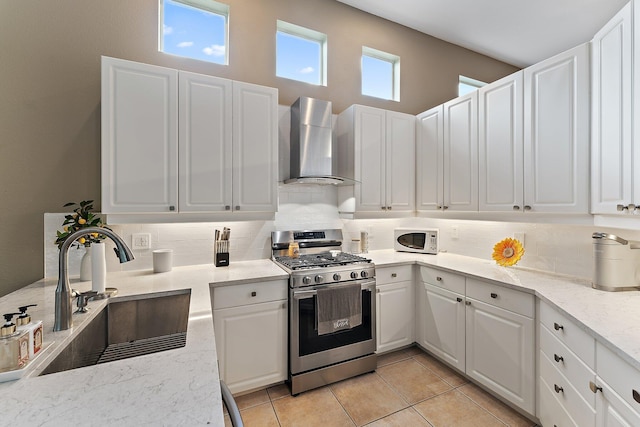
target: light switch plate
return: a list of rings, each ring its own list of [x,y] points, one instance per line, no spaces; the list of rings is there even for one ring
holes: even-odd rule
[[[523,232],[514,232],[513,237],[513,238],[517,240],[521,243],[524,248],[525,246],[525,233]]]
[[[132,235],[131,250],[137,250],[148,249],[150,248],[151,238],[149,233],[133,233]]]

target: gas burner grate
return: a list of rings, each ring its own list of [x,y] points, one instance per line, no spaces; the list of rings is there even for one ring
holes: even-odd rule
[[[293,258],[288,256],[275,256],[275,261],[293,270],[297,270],[307,268],[313,268],[335,266],[352,264],[357,263],[368,263],[372,260],[355,255],[342,252],[335,255],[335,256],[328,252],[321,252],[323,253],[302,255],[297,258]]]

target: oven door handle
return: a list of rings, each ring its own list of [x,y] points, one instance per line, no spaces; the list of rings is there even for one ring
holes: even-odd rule
[[[309,298],[317,294],[317,289],[313,289],[309,290],[294,290],[293,294],[293,298],[297,300]],[[361,289],[363,290],[374,291],[375,289],[376,283],[375,279],[370,281],[366,281],[361,284]],[[332,287],[339,286],[341,285],[326,285]]]

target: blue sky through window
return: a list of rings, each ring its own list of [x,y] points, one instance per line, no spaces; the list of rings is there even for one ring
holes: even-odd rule
[[[278,31],[277,34],[277,53],[276,76],[283,77],[317,85],[321,85],[321,43]]]
[[[393,63],[372,57],[367,55],[362,55],[362,94],[384,99],[393,99]]]
[[[226,64],[226,19],[224,15],[198,9],[170,0],[164,0],[162,48],[163,52],[180,56],[187,57],[220,64]]]

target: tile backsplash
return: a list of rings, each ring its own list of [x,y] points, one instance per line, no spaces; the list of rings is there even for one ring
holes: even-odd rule
[[[115,256],[107,256],[107,271],[152,269],[152,249],[174,249],[174,266],[205,264],[213,264],[213,250],[214,230],[229,227],[231,231],[230,262],[270,258],[270,233],[275,230],[331,228],[343,228],[345,242],[349,242],[363,231],[369,232],[369,250],[393,248],[393,232],[396,227],[438,228],[440,232],[440,247],[442,251],[490,260],[494,243],[506,237],[513,237],[515,233],[524,233],[525,255],[517,265],[533,269],[591,279],[593,263],[591,234],[595,231],[602,231],[618,235],[629,240],[640,240],[640,230],[622,229],[581,225],[419,218],[356,220],[341,219],[338,214],[336,188],[332,186],[306,185],[280,185],[279,190],[279,209],[274,220],[209,223],[145,224],[114,225],[110,227],[129,244],[133,233],[149,233],[151,237],[151,249],[134,251],[136,260],[120,265]],[[60,229],[65,214],[45,214],[45,277],[58,277],[58,249],[54,243],[56,230]],[[83,250],[72,249],[69,253],[69,274],[76,277],[79,273],[79,265]],[[457,228],[457,238],[452,231]]]

